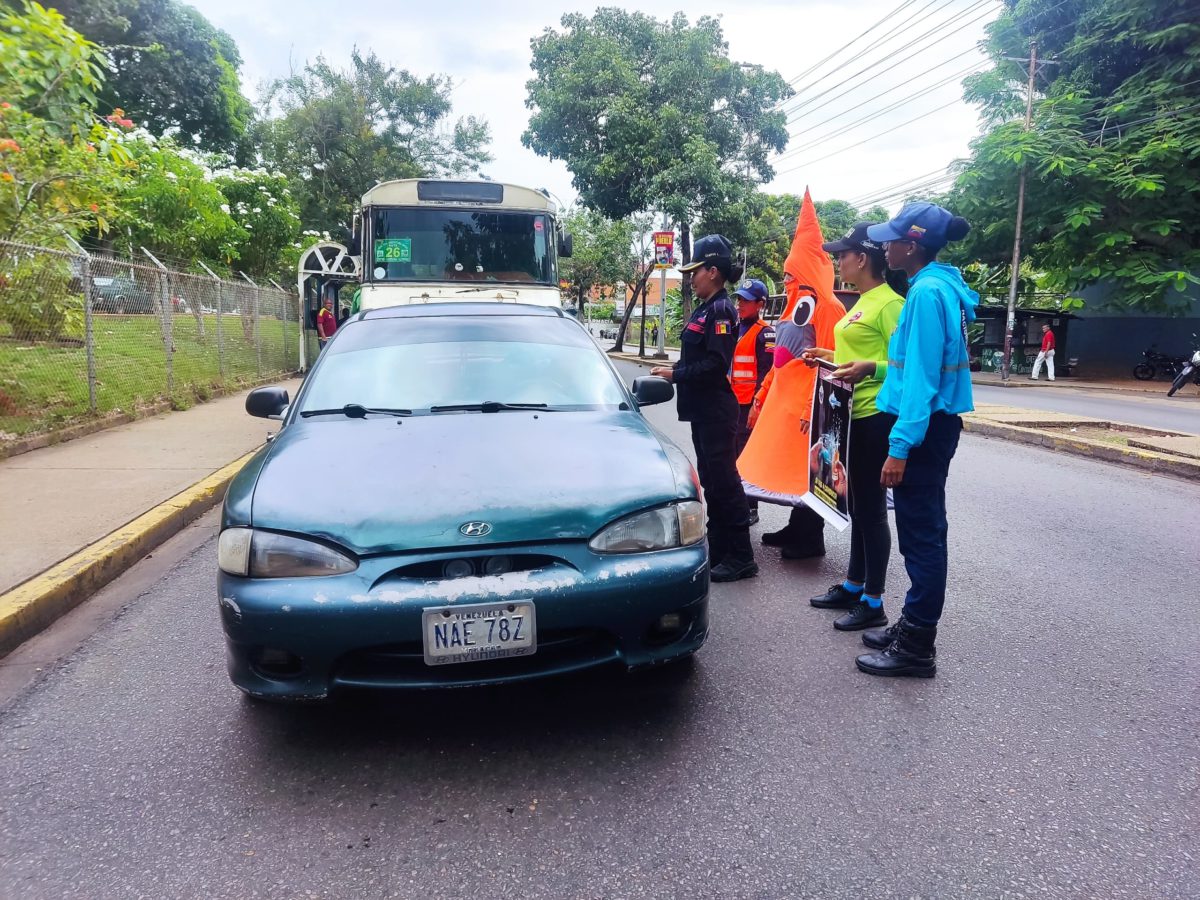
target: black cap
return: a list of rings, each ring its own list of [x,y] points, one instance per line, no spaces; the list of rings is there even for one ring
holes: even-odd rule
[[[691,272],[703,266],[710,266],[718,264],[722,260],[732,262],[732,246],[722,235],[709,235],[697,239],[693,246],[692,260],[685,265],[679,267],[680,272]]]
[[[866,231],[874,223],[864,222],[859,222],[841,239],[823,244],[822,249],[829,253],[836,253],[849,250],[858,252],[875,253],[883,253],[883,247],[881,243],[870,239]]]

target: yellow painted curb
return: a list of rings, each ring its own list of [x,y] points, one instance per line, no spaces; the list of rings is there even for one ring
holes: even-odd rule
[[[255,450],[224,467],[79,552],[0,596],[0,656],[39,632],[102,587],[220,501],[229,484],[249,459],[255,454]]]

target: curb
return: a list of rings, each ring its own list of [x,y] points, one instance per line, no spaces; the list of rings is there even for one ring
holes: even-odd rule
[[[77,553],[0,596],[0,657],[45,628],[123,572],[218,503],[231,481],[258,449],[229,464]]]
[[[985,379],[972,379],[972,385],[1008,389],[1038,388],[1049,389],[1078,390],[1107,393],[1119,393],[1158,396],[1165,398],[1169,384],[1164,384],[1161,389],[1133,387],[1135,386],[1083,384],[1075,383],[1068,376],[1055,382],[1041,381],[1032,383],[1027,380],[1016,383],[1011,380],[1008,384]]]
[[[1074,438],[1051,434],[1035,429],[980,420],[967,417],[964,421],[964,430],[971,433],[1059,451],[1082,457],[1119,464],[1145,471],[1169,475],[1200,482],[1200,460],[1193,461],[1139,449],[1115,446]]]

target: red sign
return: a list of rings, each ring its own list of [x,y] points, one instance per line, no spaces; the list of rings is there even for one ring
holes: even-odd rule
[[[674,232],[664,231],[654,232],[655,270],[663,270],[672,268],[674,257],[674,247],[675,237]]]

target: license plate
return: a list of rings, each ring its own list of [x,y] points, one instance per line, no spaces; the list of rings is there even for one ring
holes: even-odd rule
[[[425,663],[430,666],[493,660],[534,654],[536,649],[535,611],[532,601],[463,605],[423,609],[423,638]]]

